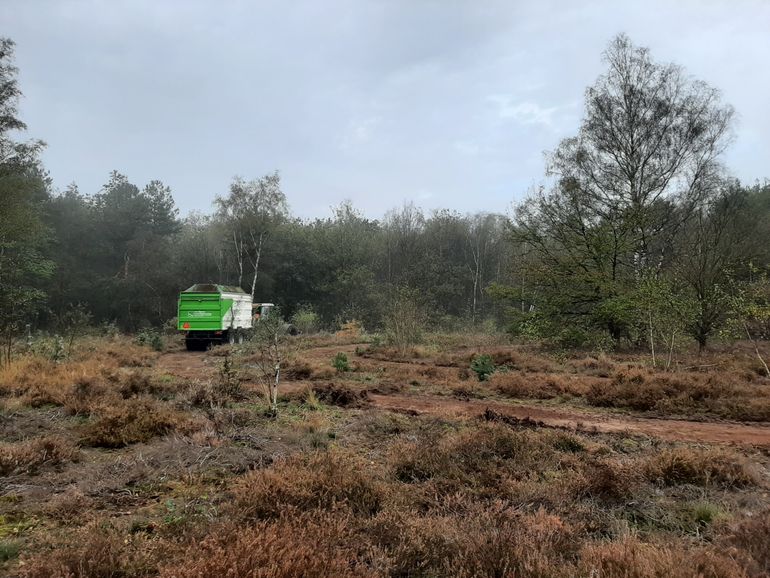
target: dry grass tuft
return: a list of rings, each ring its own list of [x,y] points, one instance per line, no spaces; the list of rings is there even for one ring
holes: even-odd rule
[[[49,436],[29,440],[13,444],[0,444],[0,475],[8,475],[22,473],[31,473],[41,466],[46,465],[55,465],[67,462],[77,461],[79,456],[77,448],[69,441],[56,437]]]
[[[59,543],[54,550],[26,560],[20,571],[21,578],[112,578],[148,575],[141,570],[144,565],[140,549],[132,550],[126,547],[126,540],[114,527],[91,525],[73,533],[65,545]]]
[[[184,432],[194,429],[192,423],[183,415],[173,410],[166,405],[151,398],[133,398],[108,405],[103,406],[96,410],[97,416],[93,421],[82,428],[82,443],[89,446],[114,448],[147,441],[154,437],[164,435],[176,430]]]
[[[737,578],[746,576],[744,570],[729,556],[703,548],[686,550],[681,547],[670,547],[645,544],[634,538],[627,538],[619,541],[587,545],[580,554],[580,571],[575,575],[599,578],[659,578],[663,576],[673,578]]]
[[[315,385],[311,388],[317,399],[325,404],[348,408],[365,406],[368,402],[368,390],[357,388],[348,385],[329,383],[322,385]]]
[[[534,373],[524,373],[516,371],[514,372],[498,372],[492,375],[489,381],[489,386],[506,396],[515,398],[548,399],[561,396],[583,396],[590,388],[583,376],[558,374],[541,375]]]
[[[557,516],[541,510],[533,514],[527,514],[498,505],[488,508],[469,504],[467,511],[455,513],[433,513],[423,516],[417,516],[402,512],[386,513],[376,517],[367,528],[367,533],[378,545],[389,553],[390,576],[451,576],[461,578],[470,578],[480,576],[570,576],[569,558],[574,555],[576,544],[572,529]]]
[[[759,485],[759,476],[741,456],[722,450],[700,450],[682,447],[663,451],[647,459],[643,466],[643,471],[648,480],[663,485],[671,486],[685,484],[700,486],[711,486],[723,488],[741,488]]]
[[[749,570],[750,576],[770,576],[770,509],[766,509],[757,513],[752,517],[744,519],[735,525],[731,530],[725,541],[727,545],[737,552],[737,556]]]
[[[301,576],[305,578],[324,578],[333,577],[348,578],[374,576],[375,574],[359,561],[355,547],[357,540],[348,527],[350,521],[343,517],[314,513],[258,523],[250,527],[219,529],[200,544],[195,544],[181,556],[181,561],[167,566],[160,571],[160,578],[206,578],[219,577],[292,578]]]
[[[276,518],[289,509],[298,511],[347,509],[360,515],[369,515],[379,511],[383,498],[382,489],[377,481],[365,472],[369,467],[363,462],[342,451],[334,451],[294,456],[281,461],[268,469],[252,471],[234,483],[231,510],[233,516],[242,519],[255,519]]]

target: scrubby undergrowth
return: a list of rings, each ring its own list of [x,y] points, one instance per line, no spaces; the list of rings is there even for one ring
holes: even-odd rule
[[[642,387],[662,377],[693,384],[716,378],[715,371],[651,372],[636,359],[606,356],[565,358],[495,344],[427,346],[414,352],[349,346],[350,371],[335,371],[331,363],[342,346],[334,342],[308,344],[287,369],[288,380],[277,417],[270,416],[249,378],[246,363],[236,395],[216,382],[219,356],[240,354],[223,350],[180,358],[186,364],[198,363],[195,378],[170,375],[157,354],[129,346],[117,357],[112,342],[55,364],[27,358],[0,374],[3,428],[9,440],[0,445],[0,542],[6,574],[25,577],[162,577],[166,578],[331,576],[392,577],[418,576],[583,577],[757,577],[769,574],[770,509],[767,454],[747,449],[664,443],[649,439],[572,432],[496,418],[461,420],[439,415],[430,418],[381,412],[369,398],[396,393],[455,395],[460,386],[471,396],[546,398],[628,407],[628,401],[599,403],[599,393],[614,401],[613,387]],[[738,361],[729,371],[742,376],[744,389],[720,389],[720,405],[708,410],[702,397],[677,405],[677,412],[697,407],[700,416],[730,401],[737,406],[763,379],[742,374]],[[468,371],[473,356],[485,352],[497,368],[484,382]],[[25,374],[43,367],[48,373]]]

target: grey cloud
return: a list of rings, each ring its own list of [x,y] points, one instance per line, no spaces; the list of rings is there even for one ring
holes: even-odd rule
[[[159,177],[170,185],[182,210],[209,210],[213,196],[224,191],[234,173],[253,177],[279,168],[294,212],[304,217],[327,215],[329,207],[348,197],[368,214],[376,217],[408,198],[428,209],[443,206],[465,211],[504,210],[543,176],[542,153],[576,130],[583,91],[602,71],[601,52],[612,35],[625,30],[635,42],[649,46],[657,59],[679,63],[695,75],[720,88],[741,115],[735,143],[725,161],[744,181],[770,176],[770,114],[766,106],[770,80],[764,72],[770,48],[770,3],[759,0],[730,1],[560,2],[361,0],[266,2],[39,0],[5,0],[0,6],[4,34],[15,40],[24,98],[21,109],[31,134],[50,143],[44,158],[58,187],[75,180],[85,192],[95,192],[114,168],[140,183]]]

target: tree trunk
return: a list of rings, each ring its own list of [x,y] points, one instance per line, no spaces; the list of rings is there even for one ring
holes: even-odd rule
[[[257,243],[252,232],[252,241],[257,245],[255,258],[253,262],[254,270],[251,289],[251,293],[252,301],[254,300],[255,294],[256,283],[257,281],[262,248],[265,234],[264,232],[260,232],[258,241]]]
[[[669,353],[666,365],[667,372],[670,368],[672,361],[673,352],[675,340],[676,331],[674,330],[672,331],[671,342],[669,348]]]
[[[242,287],[243,271],[243,244],[242,242],[239,244],[236,231],[233,231],[233,240],[236,252],[236,256],[238,267],[238,281],[237,286]]]
[[[758,345],[756,341],[751,334],[749,330],[748,326],[744,321],[743,325],[747,336],[752,343],[754,347],[755,353],[757,357],[763,366],[767,377],[770,377],[770,369],[765,361],[761,355],[759,351]]]
[[[649,309],[649,336],[650,346],[652,358],[652,363],[653,367],[656,367],[655,349],[654,342],[654,335],[653,328],[652,313]]]
[[[705,351],[707,344],[707,336],[700,331],[696,337],[696,340],[698,344],[698,355],[701,355]]]
[[[277,404],[278,388],[280,377],[280,362],[275,367],[275,377],[272,388],[271,395],[271,408],[273,412],[277,412]]]

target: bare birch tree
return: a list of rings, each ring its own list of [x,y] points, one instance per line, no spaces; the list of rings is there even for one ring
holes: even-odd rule
[[[282,191],[278,171],[248,182],[240,177],[235,177],[231,185],[229,194],[225,197],[216,197],[217,217],[225,223],[229,231],[229,238],[227,243],[232,245],[238,274],[238,287],[243,285],[246,262],[251,266],[252,273],[250,294],[254,299],[261,260],[268,237],[277,224],[288,216],[288,207],[285,195]]]
[[[257,372],[259,380],[263,387],[263,392],[265,399],[270,406],[271,412],[275,414],[278,408],[278,394],[282,368],[291,352],[292,337],[286,332],[286,325],[278,309],[274,309],[266,318],[261,318],[254,328],[254,334],[252,340],[255,350],[253,365]]]

